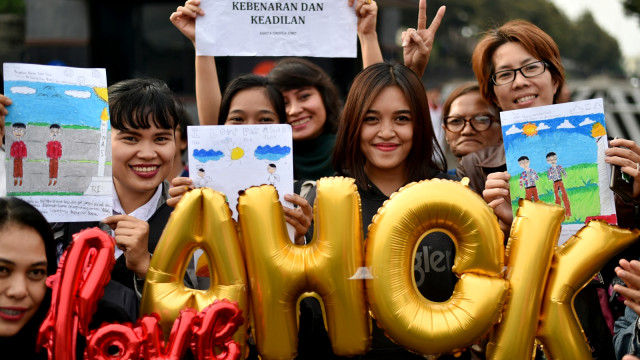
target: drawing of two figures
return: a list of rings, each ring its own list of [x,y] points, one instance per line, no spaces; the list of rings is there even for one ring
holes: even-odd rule
[[[23,123],[14,123],[12,126],[12,133],[16,139],[12,144],[10,151],[10,155],[13,159],[13,168],[14,186],[23,186],[23,159],[27,157],[27,149],[26,145],[22,139],[26,132],[26,125]],[[62,155],[62,147],[60,142],[56,140],[60,133],[61,129],[60,125],[53,124],[49,126],[50,134],[52,140],[47,143],[46,148],[46,155],[49,160],[49,181],[48,186],[56,186],[57,184],[59,159]]]
[[[557,164],[557,155],[555,152],[551,152],[546,155],[546,161],[551,165],[548,171],[547,176],[548,180],[553,181],[553,186],[556,205],[564,205],[566,218],[571,217],[571,208],[567,193],[562,180],[563,177],[567,177],[567,174],[565,170],[562,166]],[[525,170],[521,173],[519,183],[521,188],[525,188],[525,198],[534,201],[539,201],[538,192],[536,186],[536,182],[539,178],[535,170],[534,170],[529,167],[530,161],[527,156],[521,156],[518,160],[518,164]]]

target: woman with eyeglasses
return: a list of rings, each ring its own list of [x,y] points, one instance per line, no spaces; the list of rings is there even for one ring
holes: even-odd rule
[[[478,84],[474,82],[462,84],[453,90],[443,105],[442,122],[446,140],[454,155],[458,158],[459,164],[454,173],[459,177],[468,177],[470,181],[470,187],[481,194],[486,180],[487,174],[493,172],[506,170],[504,151],[502,144],[502,134],[497,110],[493,105],[482,98]]]
[[[514,20],[506,23],[499,28],[488,31],[476,46],[472,58],[472,65],[478,81],[483,98],[502,111],[513,110],[548,105],[557,103],[565,82],[564,71],[558,47],[551,37],[535,25],[522,20]],[[576,295],[574,303],[574,307],[589,343],[594,358],[603,359],[613,358],[613,348],[611,334],[605,322],[595,286],[587,286]],[[488,174],[485,190],[482,195],[493,209],[499,220],[503,230],[508,236],[513,218],[509,189],[509,175],[506,171]]]

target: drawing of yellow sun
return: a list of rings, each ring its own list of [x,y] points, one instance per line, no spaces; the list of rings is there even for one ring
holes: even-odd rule
[[[108,95],[107,88],[95,87],[93,89],[97,96],[105,102],[109,103],[108,102]]]
[[[244,151],[243,149],[239,147],[235,147],[231,152],[231,159],[233,160],[237,160],[243,157],[244,155]]]
[[[537,126],[533,123],[528,123],[524,125],[523,124],[522,130],[523,134],[524,134],[528,137],[537,135],[538,131],[537,130]]]
[[[595,123],[592,127],[592,132],[591,130],[592,137],[596,138],[602,136],[606,135],[606,131],[603,125],[599,123]]]

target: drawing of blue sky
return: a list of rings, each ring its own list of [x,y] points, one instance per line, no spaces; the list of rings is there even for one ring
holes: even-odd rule
[[[104,108],[107,107],[107,103],[97,96],[91,87],[22,81],[5,81],[5,95],[12,99],[13,103],[9,109],[9,113],[5,122],[40,123],[47,123],[51,124],[88,126],[98,128],[100,127],[100,117]]]
[[[205,163],[209,161],[217,161],[221,159],[224,155],[225,154],[221,151],[211,149],[205,150],[207,149],[195,149],[193,152],[193,157],[199,161],[203,163]]]
[[[509,172],[512,176],[520,174],[522,170],[517,161],[520,156],[527,156],[530,160],[530,167],[539,172],[548,171],[549,165],[546,161],[546,155],[550,152],[555,152],[558,157],[558,164],[566,168],[574,165],[597,162],[597,150],[596,139],[591,135],[594,124],[599,123],[604,126],[604,114],[591,114],[589,115],[572,116],[528,122],[536,125],[537,134],[528,137],[523,129],[527,122],[520,123],[503,127],[503,136],[506,154],[507,166]]]
[[[276,161],[288,155],[291,151],[290,147],[286,146],[282,146],[278,145],[274,146],[264,145],[266,146],[258,146],[255,151],[254,154],[255,157],[260,160],[265,160]]]

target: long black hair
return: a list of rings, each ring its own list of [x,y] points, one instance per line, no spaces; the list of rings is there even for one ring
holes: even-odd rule
[[[47,276],[55,274],[57,267],[56,247],[52,230],[43,215],[34,207],[25,201],[14,197],[0,197],[0,231],[4,231],[8,226],[16,226],[29,228],[35,230],[40,236],[44,244],[47,261]],[[39,354],[35,354],[37,335],[41,324],[50,308],[51,298],[51,290],[47,289],[45,296],[38,309],[34,315],[16,335],[9,337],[0,337],[0,348],[5,356],[12,358],[13,354],[21,359],[46,358],[47,350],[41,349]]]

